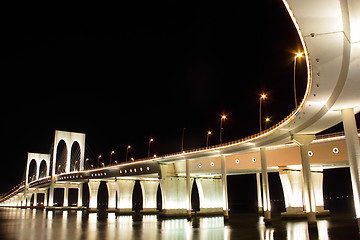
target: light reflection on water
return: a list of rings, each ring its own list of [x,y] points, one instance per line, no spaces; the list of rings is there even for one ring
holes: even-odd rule
[[[24,209],[0,209],[0,222],[1,226],[0,239],[40,240],[45,239],[61,240],[78,239],[144,239],[148,240],[153,239],[210,239],[222,239],[226,240],[231,239],[262,239],[266,240],[281,239],[309,239],[308,226],[306,221],[278,221],[279,226],[274,225],[266,226],[263,222],[263,218],[256,215],[252,216],[253,222],[250,218],[239,220],[238,225],[234,224],[224,224],[223,217],[207,217],[195,218],[191,221],[184,219],[178,219],[158,220],[157,215],[145,215],[141,217],[125,216],[117,216],[113,213],[90,213],[78,211],[48,211]],[[328,220],[318,220],[318,239],[329,239],[329,224]]]

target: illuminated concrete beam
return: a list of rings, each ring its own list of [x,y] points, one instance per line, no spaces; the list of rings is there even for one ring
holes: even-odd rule
[[[150,213],[157,212],[157,198],[156,200],[157,194],[157,190],[159,185],[159,181],[155,180],[155,181],[142,180],[140,181],[143,197],[143,208],[142,212],[146,212]]]
[[[68,200],[69,190],[69,186],[68,182],[67,182],[64,187],[64,194],[63,207],[68,207]]]
[[[34,207],[38,206],[37,205],[37,198],[38,194],[37,189],[36,189],[33,194],[34,195],[33,206]]]
[[[78,189],[78,193],[77,206],[78,208],[82,207],[83,203],[82,195],[83,191],[83,185],[84,184],[80,183]]]
[[[187,158],[185,162],[186,178],[186,188],[187,206],[187,217],[188,219],[191,218],[191,186],[190,169],[190,160],[188,159]]]
[[[227,180],[227,174],[226,163],[226,159],[225,155],[221,155],[221,170],[222,188],[223,202],[223,206],[224,218],[227,219],[229,218],[229,214],[228,209],[229,209],[228,202],[228,197]]]
[[[356,217],[358,222],[358,227],[360,230],[360,170],[360,147],[355,118],[354,111],[352,108],[342,110],[343,125],[344,129],[347,149],[350,168],[351,179],[353,194]]]
[[[200,214],[219,214],[223,213],[223,208],[224,202],[223,204],[222,189],[222,180],[219,178],[198,178],[197,177],[196,182],[198,188],[200,201]]]
[[[132,196],[135,183],[135,180],[121,179],[117,179],[116,184],[117,184],[118,200],[118,204],[117,213],[122,214],[126,214],[131,213],[133,212],[132,207]]]
[[[270,199],[269,188],[268,175],[267,166],[266,149],[262,147],[261,146],[260,151],[261,164],[262,180],[263,200],[263,207],[264,217],[264,221],[267,222],[271,221],[271,208]]]
[[[261,191],[261,184],[260,173],[256,173],[257,190],[257,194],[258,206],[258,212],[261,213],[263,212],[262,194]]]

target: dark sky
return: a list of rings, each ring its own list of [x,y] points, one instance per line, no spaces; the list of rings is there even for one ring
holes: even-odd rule
[[[2,168],[0,192],[5,192],[20,181],[25,168],[27,152],[48,153],[53,141],[55,129],[87,133],[87,156],[93,157],[101,154],[108,157],[112,149],[116,152],[113,158],[122,161],[125,157],[125,146],[130,143],[133,147],[132,155],[136,158],[146,157],[148,140],[153,136],[152,154],[163,154],[181,150],[181,132],[185,126],[184,148],[188,149],[206,146],[206,130],[214,131],[209,144],[219,144],[220,114],[227,114],[228,118],[224,124],[223,141],[231,141],[259,132],[259,93],[268,92],[268,98],[263,107],[263,116],[271,116],[271,124],[275,124],[294,110],[293,90],[293,54],[301,49],[299,38],[281,1],[265,0],[260,3],[252,1],[218,1],[213,3],[208,1],[172,1],[135,2],[121,6],[102,5],[45,5],[12,6],[2,9],[0,58],[2,83],[1,92],[1,130]],[[298,62],[297,75],[299,102],[303,96],[306,79],[304,59]]]

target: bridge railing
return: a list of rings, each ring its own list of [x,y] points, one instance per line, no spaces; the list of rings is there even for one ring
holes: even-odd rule
[[[300,109],[298,108],[293,111],[285,118],[276,124],[260,132],[243,138],[228,142],[211,146],[198,148],[189,150],[181,151],[173,153],[161,155],[155,158],[154,157],[137,159],[136,162],[141,161],[149,160],[153,159],[166,158],[174,156],[179,156],[185,154],[195,153],[205,151],[209,151],[218,150],[225,147],[233,145],[240,144],[252,141],[258,139],[258,138],[263,136],[268,135],[280,128],[286,123],[296,117],[296,116]]]

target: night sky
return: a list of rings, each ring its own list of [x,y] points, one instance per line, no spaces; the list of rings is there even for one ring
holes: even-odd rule
[[[270,125],[275,124],[285,117],[294,109],[293,90],[293,55],[302,48],[294,27],[281,1],[265,0],[260,3],[253,1],[218,1],[213,3],[208,1],[174,1],[133,2],[123,6],[99,5],[44,5],[13,6],[3,9],[1,35],[0,59],[2,84],[1,91],[1,156],[0,192],[5,192],[21,181],[26,164],[27,152],[48,153],[52,145],[55,129],[86,133],[87,156],[94,158],[101,153],[106,159],[114,149],[113,159],[124,161],[126,145],[132,145],[131,157],[140,158],[146,157],[149,138],[155,138],[150,153],[159,155],[179,151],[181,147],[181,134],[185,127],[184,149],[205,147],[207,130],[214,131],[209,143],[213,145],[219,143],[220,114],[226,114],[228,118],[224,123],[223,142],[234,140],[259,132],[259,94],[265,92],[269,96],[263,106],[263,115],[271,118]],[[299,60],[297,67],[298,97],[300,101],[304,93],[306,71],[304,60]]]

